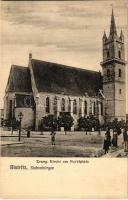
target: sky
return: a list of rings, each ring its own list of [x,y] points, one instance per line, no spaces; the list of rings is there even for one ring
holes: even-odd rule
[[[47,61],[54,62],[76,67],[98,71],[102,71],[100,64],[102,60],[102,37],[105,29],[107,36],[109,35],[111,14],[113,5],[117,30],[119,35],[122,28],[125,38],[125,43],[128,36],[127,31],[127,23],[128,25],[127,13],[128,9],[126,0],[104,1],[94,1],[88,1],[18,1],[1,1],[1,10],[2,10],[0,19],[1,29],[1,35],[0,40],[2,44],[1,52],[0,73],[0,107],[3,107],[3,99],[11,65],[14,64],[22,66],[28,66],[28,61],[29,53],[32,53],[33,58]]]

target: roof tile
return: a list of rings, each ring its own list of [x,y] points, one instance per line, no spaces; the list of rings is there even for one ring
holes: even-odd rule
[[[84,93],[88,93],[89,96],[93,96],[96,95],[99,89],[102,89],[102,77],[100,72],[96,72],[94,71],[77,68],[49,62],[32,59],[31,61],[32,63],[32,67],[35,81],[37,88],[39,92],[45,92],[62,94],[69,95],[82,96],[86,94]]]

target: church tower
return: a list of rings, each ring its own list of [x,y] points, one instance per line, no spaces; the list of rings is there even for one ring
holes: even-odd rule
[[[108,37],[107,37],[105,32],[104,31],[103,40],[103,61],[101,64],[103,71],[103,92],[105,97],[104,104],[104,114],[106,117],[106,121],[111,121],[115,118],[122,119],[126,119],[126,98],[125,77],[125,73],[126,75],[125,68],[125,63],[124,42],[124,36],[122,30],[121,31],[120,36],[118,36],[114,16],[113,9],[112,11],[110,29],[110,33]]]

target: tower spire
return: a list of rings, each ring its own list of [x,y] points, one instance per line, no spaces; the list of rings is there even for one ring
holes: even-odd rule
[[[123,42],[124,40],[124,36],[121,28],[120,38]]]
[[[105,42],[107,39],[107,37],[104,29],[103,41]]]
[[[110,35],[113,36],[117,35],[116,27],[114,15],[113,8],[112,9],[111,21],[110,30]]]

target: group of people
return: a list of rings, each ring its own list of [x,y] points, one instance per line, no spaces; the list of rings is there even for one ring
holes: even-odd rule
[[[117,148],[118,146],[118,135],[121,134],[121,130],[120,129],[116,129],[116,127],[113,131],[113,136],[111,139],[110,128],[107,128],[106,133],[105,131],[105,136],[104,141],[103,148],[105,152],[105,154],[108,153],[110,147],[112,146]],[[123,131],[123,135],[124,151],[127,152],[128,150],[128,127],[125,127]],[[56,133],[53,129],[51,132],[51,144],[54,145],[55,145],[55,137]]]
[[[118,145],[118,135],[122,134],[121,133],[121,129],[116,129],[118,128],[113,129],[113,136],[111,139],[110,128],[106,128],[108,129],[106,130],[104,139],[103,148],[105,152],[105,154],[108,153],[110,146],[116,147],[117,149]],[[123,130],[123,138],[124,148],[124,152],[127,152],[128,150],[128,127],[126,126]]]
[[[104,141],[103,146],[103,148],[105,152],[105,154],[108,153],[110,147],[112,146],[117,148],[118,146],[118,135],[121,134],[121,129],[113,129],[113,137],[111,138],[110,128],[108,127],[105,133]],[[124,151],[127,152],[128,152],[128,127],[126,126],[123,130],[123,135]],[[55,145],[55,137],[56,133],[53,129],[51,132],[51,144],[54,145]],[[27,137],[30,137],[30,129],[28,129],[27,132]]]

